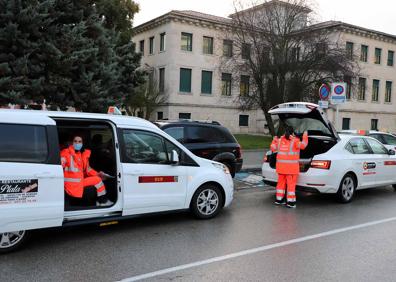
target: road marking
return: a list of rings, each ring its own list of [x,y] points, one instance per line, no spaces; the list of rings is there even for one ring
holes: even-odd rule
[[[121,282],[128,282],[137,281],[145,279],[151,278],[170,273],[179,271],[204,265],[236,258],[239,257],[253,254],[285,246],[315,239],[330,236],[336,234],[358,229],[381,224],[389,222],[396,221],[396,217],[390,218],[374,221],[369,222],[352,226],[332,230],[316,234],[306,236],[272,244],[250,249],[245,250],[225,255],[181,265],[160,270],[148,273],[135,276],[121,280]]]

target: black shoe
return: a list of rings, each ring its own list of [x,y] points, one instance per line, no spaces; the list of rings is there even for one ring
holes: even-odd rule
[[[294,202],[287,202],[286,205],[288,208],[296,208],[296,203]]]
[[[284,199],[280,200],[278,200],[276,199],[274,203],[276,205],[284,205],[285,204],[285,200]]]

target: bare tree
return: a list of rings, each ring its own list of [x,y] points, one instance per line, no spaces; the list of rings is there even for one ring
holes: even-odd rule
[[[228,37],[233,40],[235,51],[231,58],[224,59],[220,68],[236,73],[249,76],[251,85],[249,95],[241,95],[238,99],[242,109],[261,109],[265,115],[270,133],[275,134],[274,124],[268,110],[273,106],[282,102],[295,101],[313,101],[319,87],[322,83],[342,80],[346,77],[355,77],[359,71],[355,58],[346,52],[345,43],[340,43],[337,33],[327,28],[322,24],[312,24],[310,16],[312,5],[305,0],[265,1],[253,3],[251,7],[246,9],[241,2],[235,2],[235,12],[232,16],[232,28]]]
[[[140,112],[145,119],[149,120],[152,114],[156,109],[167,101],[167,97],[164,93],[166,92],[163,83],[159,81],[157,71],[154,69],[150,69],[147,73],[145,83],[137,87],[136,94],[129,99],[127,103],[126,107],[128,114],[136,116]]]

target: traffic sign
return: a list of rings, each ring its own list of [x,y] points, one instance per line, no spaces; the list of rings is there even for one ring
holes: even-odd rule
[[[318,103],[319,107],[323,109],[327,109],[329,106],[329,102],[326,100],[319,100]]]
[[[346,102],[346,83],[342,82],[338,82],[336,83],[332,83],[331,86],[331,93],[330,100],[332,104],[342,104]]]
[[[330,87],[326,84],[322,84],[319,89],[319,95],[321,100],[327,100],[329,98],[331,91]]]

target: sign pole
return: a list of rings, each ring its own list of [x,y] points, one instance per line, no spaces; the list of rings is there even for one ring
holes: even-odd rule
[[[336,118],[335,120],[336,128],[339,132],[340,128],[339,130],[339,106],[338,104],[334,105],[336,106]]]

